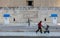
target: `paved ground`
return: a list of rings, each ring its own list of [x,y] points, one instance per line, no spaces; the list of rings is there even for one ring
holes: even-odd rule
[[[29,32],[27,31],[31,32],[35,32],[37,30],[37,26],[11,26],[7,25],[9,26],[4,25],[6,26],[0,25],[0,32]],[[50,26],[49,30],[53,32],[60,32],[60,26]]]
[[[55,36],[57,37],[53,36],[51,37],[41,36],[29,36],[31,37],[27,36],[0,36],[0,38],[60,38],[60,36]]]
[[[41,34],[39,31],[38,33],[32,32],[0,32],[0,36],[44,36],[48,37],[57,36],[55,37],[60,36],[60,32],[56,32],[44,33]]]
[[[49,34],[48,33],[44,34],[43,32],[42,34],[39,32],[38,33],[35,33],[36,30],[37,30],[37,26],[20,26],[18,25],[18,26],[12,26],[12,25],[11,26],[10,25],[7,25],[7,26],[6,25],[0,25],[0,36],[19,36],[19,37],[6,37],[6,38],[58,38],[59,37],[60,38],[60,26],[50,26],[50,28],[49,29],[51,32]],[[1,37],[4,38],[4,37]],[[53,31],[53,32],[52,32]]]

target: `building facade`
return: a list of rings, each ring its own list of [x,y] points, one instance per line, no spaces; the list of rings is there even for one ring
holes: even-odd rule
[[[6,13],[8,13],[12,16],[9,18],[10,23],[26,23],[28,21],[28,17],[30,19],[32,23],[38,23],[41,19],[43,21],[45,17],[47,20],[46,19],[47,23],[51,23],[52,21],[50,15],[53,13],[59,14],[58,15],[57,19],[58,17],[57,22],[60,23],[59,19],[60,21],[60,15],[59,17],[60,13],[60,0],[0,0],[0,23],[4,23],[4,19],[3,15]],[[12,20],[15,18],[15,21]]]

